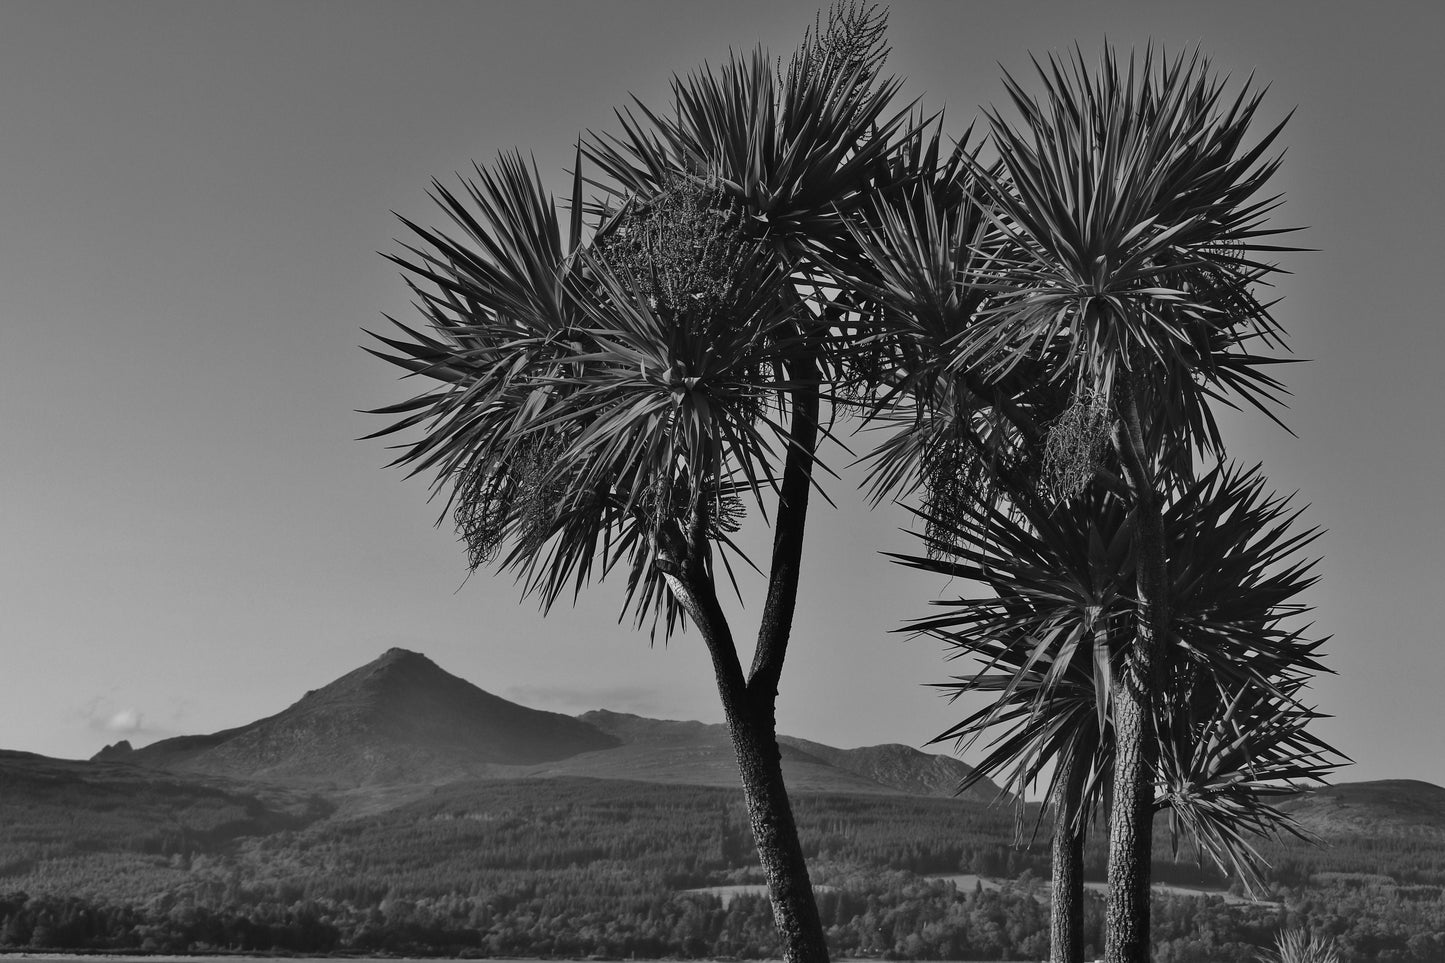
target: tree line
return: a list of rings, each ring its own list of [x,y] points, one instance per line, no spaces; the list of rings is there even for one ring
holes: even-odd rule
[[[300,895],[282,886],[252,888],[243,902],[212,906],[188,896],[157,898],[138,904],[13,892],[0,894],[0,950],[88,950],[135,953],[357,953],[455,957],[776,958],[780,948],[767,897],[664,893],[627,884],[597,888],[595,878],[568,883],[553,874],[521,874],[485,893],[411,896],[389,893],[371,904],[333,896]],[[1331,937],[1343,962],[1431,963],[1445,950],[1445,906],[1438,887],[1401,887],[1370,879],[1346,878],[1310,891],[1281,890],[1279,903],[1228,905],[1220,897],[1154,896],[1152,956],[1161,963],[1197,963],[1252,958],[1284,928],[1302,927]],[[847,957],[930,960],[1036,960],[1048,953],[1048,910],[1039,878],[1029,870],[1000,889],[962,888],[905,873],[857,871],[834,873],[816,897],[830,952]],[[1085,903],[1085,947],[1092,953],[1103,945],[1103,902],[1090,896]]]
[[[775,957],[781,951],[766,897],[741,895],[730,902],[688,889],[766,881],[750,835],[746,805],[736,790],[578,779],[453,785],[392,811],[206,844],[177,834],[170,852],[124,846],[97,848],[83,805],[67,811],[67,826],[35,819],[28,833],[49,826],[37,843],[56,853],[1,878],[0,946],[187,952],[381,952],[418,955]],[[1033,846],[1021,845],[1011,811],[953,799],[801,793],[795,800],[801,845],[818,883],[816,901],[830,954],[931,959],[1039,959],[1048,951],[1049,824],[1045,821]],[[1158,960],[1246,959],[1284,927],[1303,926],[1333,938],[1348,960],[1427,960],[1445,933],[1445,850],[1416,839],[1408,856],[1403,840],[1361,839],[1318,848],[1297,844],[1270,850],[1264,904],[1228,906],[1216,898],[1154,897],[1152,951]],[[1183,884],[1225,886],[1228,877],[1192,856],[1175,861],[1163,836],[1156,843],[1153,877]],[[1082,945],[1097,954],[1104,943],[1102,903],[1083,898]],[[946,884],[928,879],[962,872],[1012,882],[1001,889]],[[1092,839],[1084,852],[1087,877],[1104,879],[1108,852]],[[84,845],[65,846],[66,831]]]

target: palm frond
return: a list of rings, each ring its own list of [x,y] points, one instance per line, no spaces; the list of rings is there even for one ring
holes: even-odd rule
[[[1159,805],[1170,810],[1175,846],[1183,833],[1201,852],[1252,885],[1261,865],[1248,837],[1298,831],[1268,800],[1289,787],[1319,781],[1339,764],[1340,755],[1306,730],[1317,714],[1299,702],[1299,690],[1312,673],[1322,670],[1316,641],[1291,625],[1308,611],[1297,599],[1313,582],[1312,563],[1300,557],[1317,532],[1295,530],[1300,513],[1287,499],[1267,494],[1258,468],[1241,470],[1221,465],[1196,480],[1173,487],[1165,513],[1173,627],[1162,652],[1164,691],[1155,699]],[[966,692],[990,692],[993,700],[936,738],[966,750],[989,733],[994,737],[974,774],[1021,786],[1033,784],[1061,759],[1089,757],[1089,776],[1076,812],[1055,815],[1083,822],[1098,807],[1112,763],[1112,682],[1129,650],[1135,623],[1134,514],[1119,495],[1094,485],[1069,503],[1051,505],[1032,495],[1006,507],[973,498],[947,520],[928,518],[942,533],[925,536],[929,554],[893,557],[903,564],[976,583],[986,592],[936,602],[943,612],[914,620],[908,628],[944,640],[952,657],[980,661],[982,670],[938,685],[954,698]],[[1053,799],[1057,767],[1044,790]]]
[[[735,54],[719,69],[706,68],[672,81],[673,108],[670,116],[640,103],[617,114],[620,134],[589,134],[582,151],[607,177],[593,183],[623,198],[651,198],[681,177],[700,179],[722,190],[757,234],[779,248],[785,261],[796,266],[806,251],[848,243],[847,216],[868,201],[878,186],[875,181],[896,141],[911,135],[909,109],[891,107],[901,85],[897,79],[877,77],[877,59],[860,60],[845,70],[791,69],[780,78],[761,49],[746,56]]]
[[[986,318],[958,347],[996,375],[1047,358],[1052,377],[1079,392],[1109,393],[1121,370],[1172,399],[1168,411],[1176,431],[1193,430],[1192,442],[1218,454],[1219,437],[1206,410],[1211,395],[1240,390],[1249,403],[1268,406],[1274,397],[1253,374],[1261,360],[1248,343],[1283,347],[1283,332],[1256,291],[1278,269],[1267,259],[1288,248],[1268,242],[1288,232],[1267,222],[1279,199],[1266,193],[1279,160],[1268,156],[1281,127],[1248,142],[1262,96],[1245,86],[1231,99],[1198,52],[1156,61],[1153,49],[1124,62],[1108,47],[1097,70],[1090,70],[1079,51],[1036,67],[1043,92],[1035,98],[1012,76],[1005,79],[1021,124],[1013,127],[996,109],[988,114],[1002,172],[978,169],[978,178],[991,187],[993,225],[1005,241],[992,278],[984,283],[993,295],[983,313]]]
[[[772,467],[789,442],[777,419],[790,386],[782,377],[799,342],[789,271],[767,245],[747,237],[735,212],[692,194],[667,219],[676,231],[698,226],[688,239],[647,236],[647,216],[616,216],[611,230],[581,249],[579,221],[572,217],[565,241],[561,219],[535,171],[516,158],[505,158],[454,193],[438,187],[434,197],[463,235],[458,238],[409,224],[421,241],[395,260],[406,272],[429,332],[398,324],[401,337],[376,336],[384,347],[372,353],[441,385],[382,411],[400,417],[377,435],[421,430],[421,436],[404,444],[396,463],[431,475],[466,544],[473,567],[494,560],[518,573],[525,592],[537,594],[544,607],[622,563],[628,571],[628,601],[639,617],[665,614],[669,632],[681,618],[656,567],[660,538],[702,539],[691,548],[710,567],[714,546],[728,552],[745,492],[760,506],[763,493],[776,486]]]

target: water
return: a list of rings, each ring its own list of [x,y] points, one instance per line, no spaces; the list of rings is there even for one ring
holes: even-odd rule
[[[73,961],[104,961],[108,963],[217,963],[222,960],[263,960],[273,963],[334,963],[349,960],[366,960],[372,958],[361,956],[305,957],[291,956],[228,954],[205,955],[165,954],[131,955],[99,951],[91,953],[60,952],[30,955],[7,952],[0,953],[2,963],[69,963]],[[437,958],[406,958],[389,956],[384,958],[387,963],[435,963]],[[539,963],[538,959],[487,957],[484,963]]]

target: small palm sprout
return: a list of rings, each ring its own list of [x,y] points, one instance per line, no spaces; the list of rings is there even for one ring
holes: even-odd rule
[[[1283,930],[1277,935],[1275,949],[1264,951],[1258,958],[1260,963],[1340,963],[1341,958],[1337,949],[1331,940],[1324,936],[1307,934],[1303,929]]]

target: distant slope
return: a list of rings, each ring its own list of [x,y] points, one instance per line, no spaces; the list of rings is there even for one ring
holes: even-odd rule
[[[738,776],[730,737],[725,727],[692,721],[659,720],[597,709],[578,718],[620,739],[621,747],[552,764],[546,769],[556,775],[586,776],[694,785],[737,786]],[[846,750],[787,736],[779,737],[786,783],[791,791],[952,796],[960,780],[971,771],[965,764],[951,758],[927,754],[898,744]],[[966,797],[977,801],[992,802],[998,790],[986,782]]]
[[[416,783],[437,783],[469,775],[486,774],[496,766],[526,766],[615,746],[618,740],[570,716],[527,708],[498,697],[448,673],[420,654],[394,647],[374,661],[307,695],[280,713],[237,728],[208,735],[171,738],[125,754],[110,748],[97,757],[174,771],[201,772],[287,784],[336,789]]]
[[[951,797],[955,795],[962,780],[972,773],[972,768],[954,757],[928,753],[900,744],[886,744],[844,750],[784,735],[780,740],[829,764],[895,790],[913,795]],[[985,778],[970,788],[963,798],[985,803],[995,802],[999,797],[999,788]]]
[[[597,709],[578,718],[617,738],[623,744],[608,751],[556,762],[546,767],[533,767],[538,774],[630,780],[681,785],[739,787],[736,759],[726,727],[691,721],[658,720]],[[885,787],[836,768],[786,745],[783,749],[785,779],[790,790],[871,793],[886,791]]]
[[[60,760],[23,752],[0,751],[0,877],[25,871],[33,863],[111,850],[142,854],[216,849],[244,837],[257,837],[302,827],[331,813],[331,807],[313,795],[201,776],[160,773],[123,764]]]
[[[1417,780],[1382,780],[1376,781],[1338,784],[1304,794],[1281,804],[1281,808],[1291,813],[1303,827],[1328,842],[1358,839],[1427,839],[1445,843],[1445,788]]]

